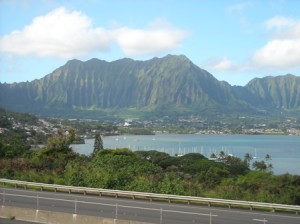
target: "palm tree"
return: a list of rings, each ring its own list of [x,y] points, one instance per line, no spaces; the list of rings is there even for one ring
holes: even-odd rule
[[[213,152],[210,157],[211,158],[217,158],[217,157]]]
[[[255,170],[266,170],[268,168],[266,163],[264,162],[266,161],[261,160],[263,161],[255,161],[252,165]]]
[[[221,160],[225,159],[226,156],[224,151],[220,151],[219,156],[219,157]]]
[[[265,159],[267,161],[272,160],[270,155],[268,154],[266,154]]]
[[[269,170],[272,170],[273,169],[273,165],[267,161],[272,160],[271,156],[268,154],[266,154],[265,158],[267,166],[268,171]]]
[[[244,157],[244,164],[247,165],[248,169],[250,166],[250,161],[254,158],[248,153],[246,153]]]

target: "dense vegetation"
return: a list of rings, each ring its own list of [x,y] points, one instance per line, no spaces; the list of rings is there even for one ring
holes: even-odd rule
[[[31,181],[103,188],[174,194],[245,200],[292,204],[300,204],[300,176],[287,174],[283,175],[273,175],[266,161],[262,161],[254,165],[255,170],[250,170],[251,159],[250,155],[245,155],[244,161],[238,158],[225,155],[220,151],[218,162],[212,161],[199,154],[189,154],[179,157],[172,157],[166,153],[154,151],[139,151],[133,152],[127,149],[103,149],[100,137],[99,144],[95,145],[95,152],[90,156],[85,156],[74,153],[69,145],[75,138],[74,129],[67,132],[59,130],[56,135],[48,139],[47,145],[39,150],[31,150],[25,137],[17,132],[10,132],[10,137],[0,135],[0,177]]]
[[[129,59],[123,59],[111,62],[94,59],[84,62],[77,60],[71,60],[48,75],[38,80],[12,84],[0,83],[0,93],[1,97],[0,106],[17,111],[24,111],[48,116],[80,118],[87,117],[100,118],[125,116],[138,117],[150,117],[161,118],[165,116],[186,116],[193,115],[210,117],[214,115],[249,115],[264,114],[280,116],[292,115],[299,118],[300,102],[300,77],[289,75],[251,80],[246,86],[232,86],[225,82],[217,80],[213,75],[197,66],[184,56],[168,55],[162,58],[155,58],[145,61],[136,61]]]

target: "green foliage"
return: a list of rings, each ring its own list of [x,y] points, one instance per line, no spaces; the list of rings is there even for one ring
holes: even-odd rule
[[[27,135],[25,131],[20,129],[13,129],[11,130],[6,132],[0,135],[0,158],[14,158],[22,155],[27,152],[30,148],[30,144],[26,141],[27,137]]]
[[[47,150],[50,152],[71,152],[70,144],[75,140],[75,131],[74,129],[70,129],[67,133],[64,133],[63,130],[59,129],[57,132],[57,135],[53,137],[48,139]]]
[[[1,107],[9,108],[21,111],[29,111],[45,115],[81,117],[85,116],[96,117],[113,117],[117,114],[146,116],[160,118],[166,115],[171,116],[189,115],[196,114],[211,117],[216,114],[227,115],[244,113],[257,114],[257,108],[262,108],[263,113],[268,112],[274,114],[284,111],[295,114],[300,110],[300,77],[289,75],[277,77],[268,77],[261,79],[254,79],[244,87],[238,86],[231,86],[227,83],[219,81],[211,74],[195,65],[185,56],[168,55],[162,58],[155,58],[144,62],[125,59],[112,62],[107,62],[95,59],[84,62],[77,60],[71,60],[42,79],[24,83],[4,84],[0,83]],[[113,111],[111,114],[108,110]]]
[[[271,156],[268,154],[267,154],[264,159],[264,160],[259,161],[255,161],[252,165],[252,167],[256,170],[272,170],[273,166],[271,163],[268,162],[271,160]]]
[[[218,156],[219,160],[213,161],[209,160],[200,154],[192,153],[181,156],[173,157],[163,152],[151,151],[141,151],[133,152],[126,148],[120,148],[113,150],[108,149],[98,150],[89,157],[74,153],[70,147],[75,135],[74,129],[67,132],[59,130],[57,134],[49,139],[47,146],[37,151],[29,150],[25,134],[17,131],[10,135],[0,139],[0,177],[30,181],[49,183],[102,188],[139,191],[158,193],[186,195],[257,201],[292,204],[300,204],[300,176],[286,174],[277,176],[265,169],[250,171],[249,166],[252,156],[246,155],[244,160],[221,153]],[[263,162],[268,167],[271,158],[268,154]]]
[[[12,126],[12,122],[6,117],[8,116],[0,116],[0,127],[3,128],[11,128]]]
[[[159,182],[159,188],[161,193],[166,194],[174,194],[183,195],[185,194],[185,190],[184,185],[180,178],[174,174],[172,173],[170,174],[166,174],[163,179]]]
[[[154,192],[160,192],[159,187],[157,183],[157,178],[153,175],[149,176],[141,175],[140,176],[136,176],[127,186],[127,190],[132,191],[156,193]]]
[[[103,149],[103,141],[101,137],[100,133],[96,133],[95,138],[94,144],[94,148],[93,153],[97,153],[98,151],[102,151]]]
[[[88,174],[88,169],[87,171],[88,163],[88,158],[84,156],[79,156],[75,159],[70,161],[66,166],[64,173],[64,179],[66,184],[72,186],[88,186],[88,183],[86,182],[86,178]]]
[[[250,90],[253,94],[260,98],[262,101],[267,102],[269,106],[274,106],[277,108],[284,108],[288,109],[295,108],[300,108],[300,81],[299,77],[291,75],[285,75],[287,76],[267,77],[258,79],[258,78],[254,79],[247,84],[246,88]]]
[[[217,167],[211,166],[208,170],[207,172],[203,171],[198,174],[197,177],[198,182],[203,184],[204,183],[205,183],[204,188],[208,189],[212,189],[219,185],[223,179],[229,176],[229,172],[225,169],[224,169]]]
[[[3,128],[9,128],[12,126],[12,122],[14,121],[18,123],[25,123],[31,125],[36,125],[38,121],[38,119],[36,116],[26,113],[21,113],[15,112],[1,108],[0,109],[0,127]]]
[[[119,149],[115,150],[108,150],[95,154],[88,168],[90,174],[88,178],[88,182],[92,184],[92,186],[97,187],[119,189],[126,189],[126,185],[131,185],[130,183],[134,181],[136,176],[143,176],[154,175],[160,172],[158,167],[148,162],[144,162],[138,159],[132,152],[127,149]]]
[[[139,159],[144,160],[148,160],[148,161],[153,163],[158,164],[162,161],[166,159],[168,159],[172,157],[168,154],[163,152],[159,152],[155,150],[150,150],[152,151],[135,151],[134,153]]]

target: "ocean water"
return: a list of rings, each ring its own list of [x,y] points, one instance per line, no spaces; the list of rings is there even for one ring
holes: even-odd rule
[[[172,134],[166,134],[164,135],[144,135],[138,136],[134,135],[126,136],[113,136],[103,137],[104,148],[108,148],[112,149],[119,148],[128,148],[134,151],[141,150],[155,150],[165,152],[171,155],[180,154],[185,154],[194,152],[203,154],[204,156],[209,157],[213,153],[217,154],[221,151],[223,151],[227,154],[231,154],[238,157],[243,158],[246,153],[249,153],[258,160],[264,159],[265,155],[269,154],[272,160],[270,162],[273,166],[273,172],[276,174],[280,174],[287,173],[300,175],[300,136],[270,135],[211,135],[189,134],[184,135]],[[93,150],[94,139],[87,139],[86,144],[80,145],[72,145],[74,151],[83,154],[89,155]]]

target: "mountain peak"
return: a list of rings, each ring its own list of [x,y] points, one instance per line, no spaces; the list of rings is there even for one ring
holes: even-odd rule
[[[186,57],[186,56],[182,54],[180,55],[175,55],[169,54],[162,58],[163,59],[171,60],[169,59],[173,60],[188,61],[190,62],[190,59]]]
[[[84,63],[80,60],[76,59],[72,59],[72,60],[67,61],[66,65],[71,65],[75,64]]]
[[[210,113],[214,111],[248,112],[261,108],[271,111],[279,108],[300,109],[300,77],[288,75],[279,79],[275,77],[250,83],[245,87],[233,87],[226,83],[218,81],[211,74],[197,66],[184,55],[169,55],[159,58],[154,58],[145,61],[141,61],[125,58],[110,62],[94,58],[84,62],[76,59],[70,60],[66,64],[40,80],[26,83],[17,83],[13,85],[0,84],[0,106],[8,108],[34,112],[44,110],[46,114],[55,108],[59,111],[70,111],[78,108],[86,112],[92,109],[98,110],[136,108],[136,110],[145,111],[180,113],[187,112],[195,114],[202,113]]]

